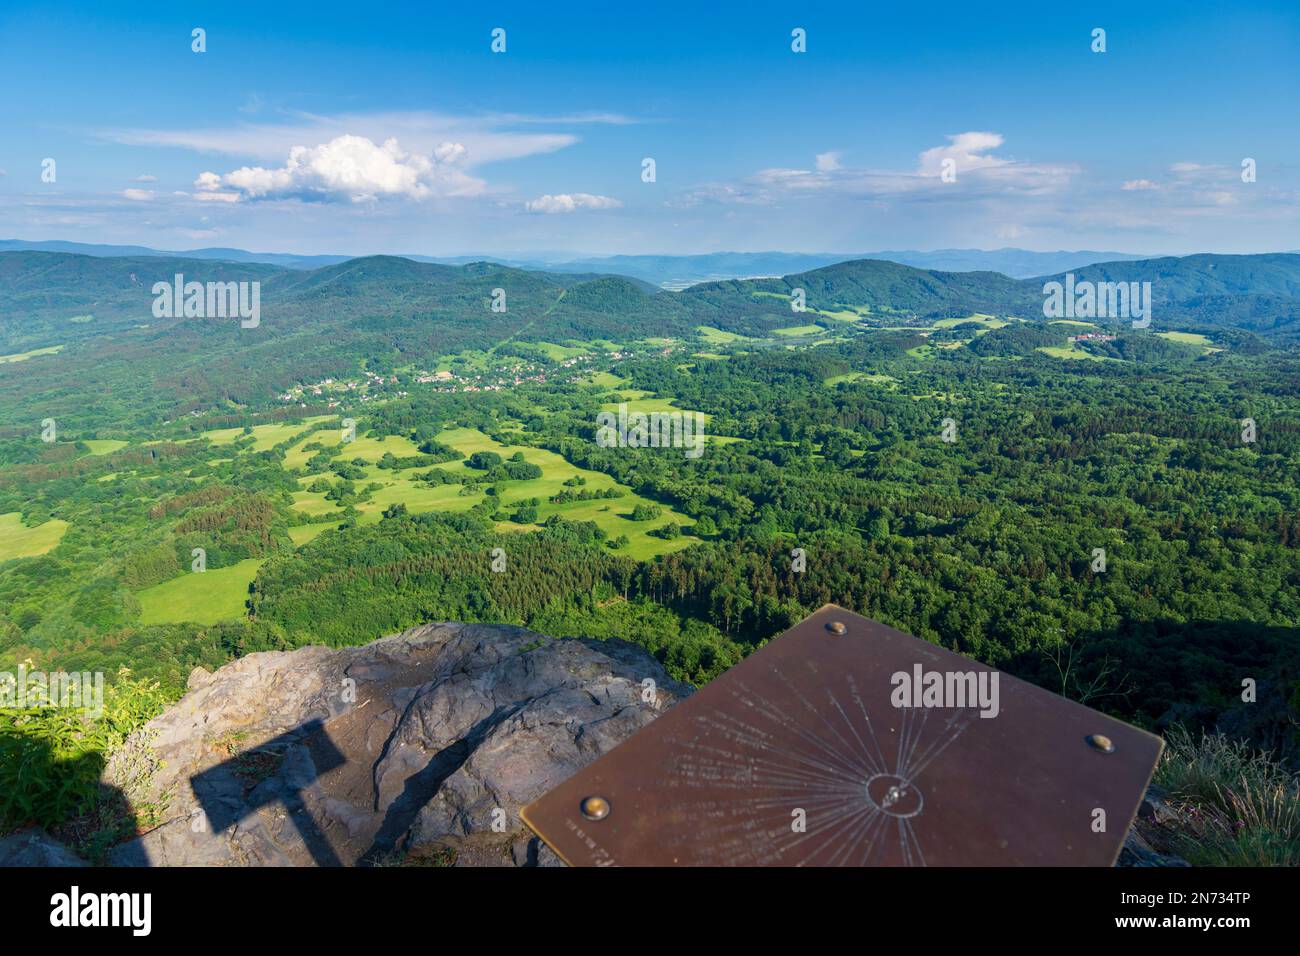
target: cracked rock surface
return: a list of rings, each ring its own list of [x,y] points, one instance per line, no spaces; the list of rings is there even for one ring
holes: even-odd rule
[[[196,669],[186,696],[135,734],[105,770],[105,782],[123,788],[132,800],[163,804],[162,825],[112,851],[109,862],[118,865],[506,865],[558,865],[558,859],[521,823],[520,809],[641,728],[692,690],[672,680],[648,653],[622,641],[552,640],[515,626],[431,623],[359,647],[251,654],[212,673]]]

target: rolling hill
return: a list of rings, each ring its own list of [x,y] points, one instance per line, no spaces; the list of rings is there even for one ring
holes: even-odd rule
[[[715,281],[672,294],[620,276],[539,272],[483,261],[451,266],[391,256],[364,257],[306,270],[263,264],[150,256],[98,257],[43,251],[0,252],[0,355],[34,355],[28,360],[0,364],[0,413],[6,421],[35,421],[76,409],[89,388],[123,414],[130,408],[167,408],[172,415],[228,402],[256,405],[295,383],[354,373],[358,367],[383,368],[503,343],[686,336],[702,325],[741,336],[769,336],[777,330],[864,319],[871,328],[980,314],[1041,319],[1045,277],[1021,281],[995,272],[938,272],[881,260],[843,262],[779,278]],[[1206,255],[1096,264],[1075,271],[1076,280],[1152,281],[1158,325],[1175,319],[1194,326],[1234,328],[1290,340],[1300,332],[1300,254],[1253,256]],[[261,323],[257,329],[241,329],[237,320],[155,318],[151,287],[180,273],[189,281],[261,282]],[[796,288],[805,290],[808,312],[795,316],[789,301]],[[493,310],[494,290],[503,290],[505,311]]]

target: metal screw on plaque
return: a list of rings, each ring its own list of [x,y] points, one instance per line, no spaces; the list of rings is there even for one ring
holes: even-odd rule
[[[580,807],[582,813],[588,820],[599,821],[608,816],[610,811],[610,806],[607,800],[598,796],[589,796],[582,801]]]
[[[1091,747],[1103,753],[1113,753],[1115,749],[1114,745],[1110,738],[1104,735],[1098,734],[1090,734],[1085,739],[1086,743]]]
[[[847,632],[847,628],[844,623],[837,621],[832,621],[826,625],[826,629],[837,636],[845,634]]]

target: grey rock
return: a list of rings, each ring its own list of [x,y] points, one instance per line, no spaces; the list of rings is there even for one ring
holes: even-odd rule
[[[0,867],[81,867],[89,865],[61,843],[39,828],[28,828],[0,838]]]
[[[166,805],[162,825],[110,852],[115,865],[359,865],[554,866],[563,864],[521,821],[518,810],[648,723],[692,690],[670,678],[646,651],[621,641],[550,640],[518,627],[435,623],[354,648],[311,648],[249,655],[210,674],[191,674],[190,693],[131,737],[105,770],[105,782],[125,790],[130,798]],[[654,680],[655,692],[643,701],[644,680]],[[154,768],[142,781],[139,766]]]
[[[1153,849],[1135,828],[1129,832],[1116,863],[1116,867],[1189,867],[1189,863],[1179,857],[1160,853]]]
[[[1165,791],[1158,787],[1151,785],[1148,789],[1138,811],[1139,819],[1158,826],[1177,822],[1179,818],[1177,813],[1167,801]]]
[[[1153,847],[1148,837],[1160,843],[1163,838],[1161,828],[1170,825],[1176,826],[1179,821],[1179,814],[1167,800],[1165,791],[1154,785],[1150,785],[1139,807],[1135,821],[1127,835],[1116,864],[1119,867],[1187,867],[1191,864],[1177,856],[1161,853]]]

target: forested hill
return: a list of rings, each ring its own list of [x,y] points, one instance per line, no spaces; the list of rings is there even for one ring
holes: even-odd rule
[[[1292,339],[1300,335],[1300,253],[1248,255],[1198,255],[1095,264],[1074,270],[1075,281],[1150,281],[1153,301],[1158,316],[1235,328]],[[1064,274],[1026,281],[1041,290],[1042,282],[1065,279]]]
[[[872,259],[845,262],[783,277],[703,283],[679,293],[663,292],[639,280],[618,276],[530,271],[490,262],[444,265],[391,256],[364,257],[305,271],[263,264],[154,256],[98,257],[51,252],[0,252],[0,354],[58,345],[157,323],[151,313],[153,284],[180,274],[196,282],[260,281],[267,336],[306,331],[319,335],[376,321],[400,349],[402,336],[416,326],[427,336],[431,324],[466,334],[479,329],[494,342],[508,336],[551,341],[568,337],[621,337],[631,322],[644,335],[675,335],[706,325],[741,334],[765,332],[791,323],[790,294],[802,288],[809,310],[834,312],[845,308],[884,315],[942,318],[978,312],[1034,319],[1041,315],[1044,282],[1064,275],[1017,280],[995,272],[940,272]],[[1073,271],[1077,281],[1151,281],[1155,305],[1209,322],[1261,331],[1291,331],[1300,319],[1300,254],[1208,255],[1101,263]],[[504,289],[503,311],[492,311],[493,289]],[[466,346],[485,344],[477,335]]]
[[[151,402],[174,413],[224,402],[258,404],[293,385],[371,368],[395,367],[436,355],[517,343],[691,337],[703,325],[729,334],[765,337],[792,327],[863,332],[979,313],[1042,322],[1043,279],[1018,280],[993,272],[939,273],[880,260],[845,262],[789,276],[702,284],[674,294],[625,277],[545,273],[486,262],[448,266],[389,256],[364,257],[305,271],[262,264],[148,256],[112,258],[37,251],[0,252],[0,358],[61,349],[58,361],[8,361],[0,365],[0,418],[42,419],[83,401],[86,388],[135,405]],[[1158,327],[1175,319],[1196,327],[1237,327],[1285,340],[1300,336],[1300,254],[1195,257],[1102,263],[1078,270],[1077,279],[1151,281]],[[235,319],[158,318],[153,313],[153,285],[180,274],[186,282],[260,282],[260,316],[257,328],[242,328]],[[141,382],[149,382],[157,399],[129,392]],[[795,317],[793,299],[802,288],[807,311]]]
[[[1042,288],[993,272],[943,272],[919,269],[883,260],[855,260],[777,279],[736,280],[692,286],[680,295],[693,313],[712,324],[738,308],[750,315],[767,296],[788,296],[796,289],[804,289],[808,307],[833,311],[841,307],[858,307],[885,314],[912,315],[931,318],[976,313],[1030,315],[1041,314]],[[784,320],[789,319],[789,306],[784,306]]]

